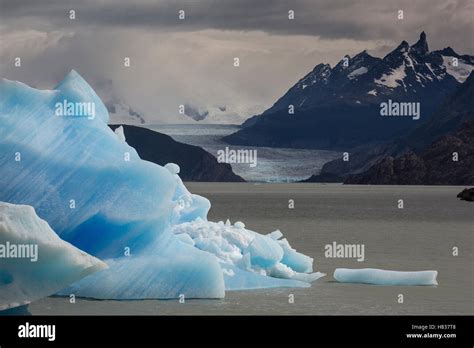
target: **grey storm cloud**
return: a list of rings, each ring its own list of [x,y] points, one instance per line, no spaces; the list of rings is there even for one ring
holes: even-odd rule
[[[414,44],[423,30],[427,33],[430,49],[439,49],[450,46],[461,54],[474,54],[474,0],[194,0],[0,0],[0,76],[42,88],[52,88],[70,69],[75,69],[86,78],[104,99],[121,98],[145,115],[148,121],[175,122],[177,105],[184,104],[207,108],[223,105],[246,118],[270,106],[297,81],[319,63],[335,64],[346,54],[353,55],[365,49],[371,54],[382,57],[404,40]],[[123,57],[132,57],[132,68],[123,68]],[[16,68],[12,63],[15,57],[22,57],[22,68]],[[240,69],[233,68],[233,58],[239,56],[241,61]],[[185,10],[186,20],[178,20],[178,10]],[[76,19],[69,20],[69,10],[76,10]],[[288,10],[295,11],[295,20],[288,20]],[[398,10],[404,10],[404,20],[397,20]]]
[[[207,29],[252,31],[257,30],[282,35],[316,35],[324,38],[381,39],[397,36],[402,39],[403,34],[425,30],[433,37],[447,38],[449,32],[454,40],[456,35],[466,43],[461,48],[470,49],[472,45],[474,6],[474,0],[327,0],[203,0],[196,1],[186,0],[161,1],[157,0],[107,0],[103,1],[89,0],[1,0],[2,17],[14,26],[41,21],[42,25],[61,26],[67,21],[66,14],[71,9],[76,10],[78,18],[74,25],[136,27],[159,28],[163,30],[200,30]],[[185,10],[187,16],[184,21],[178,20],[177,14],[179,10]],[[404,10],[405,21],[397,21],[397,10]],[[295,20],[288,21],[288,10],[295,10]]]

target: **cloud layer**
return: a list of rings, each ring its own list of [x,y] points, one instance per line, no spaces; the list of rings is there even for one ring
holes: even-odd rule
[[[148,122],[163,121],[172,122],[178,118],[177,109],[178,104],[191,104],[201,107],[213,105],[225,105],[244,116],[249,116],[269,106],[294,83],[317,64],[323,62],[334,64],[346,53],[352,55],[364,49],[375,55],[383,55],[403,40],[414,42],[422,30],[426,30],[431,50],[451,46],[460,53],[474,54],[473,25],[474,0],[448,1],[442,0],[392,1],[360,0],[313,1],[243,0],[158,1],[92,0],[70,1],[0,0],[0,17],[0,72],[2,77],[19,80],[41,87],[50,87],[73,67],[104,94],[117,94],[145,115]],[[133,65],[129,68],[123,67],[123,57],[130,57]],[[22,67],[14,67],[13,61],[15,57],[22,57]],[[178,20],[178,10],[185,10],[186,20]],[[396,12],[400,9],[404,11],[404,20],[398,20]],[[295,10],[295,20],[288,20],[288,10]],[[241,65],[237,68],[233,66],[233,57],[239,57]],[[69,20],[70,9],[76,10],[76,19]]]

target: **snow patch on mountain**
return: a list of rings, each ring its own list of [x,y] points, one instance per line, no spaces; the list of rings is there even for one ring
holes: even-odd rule
[[[298,88],[303,90],[308,87],[312,86],[321,82],[325,85],[329,80],[331,73],[331,66],[328,64],[318,64],[311,72],[300,80],[297,85]]]
[[[435,72],[431,64],[429,63],[425,63],[425,64],[431,73],[431,76],[429,75],[424,76],[428,79],[428,80],[433,81],[433,79],[435,79],[439,80],[440,78]]]
[[[361,67],[357,69],[356,69],[349,74],[348,73],[348,78],[352,80],[353,79],[368,72],[368,69],[365,67]]]
[[[405,71],[406,67],[404,63],[397,68],[392,70],[390,74],[383,74],[380,79],[375,79],[374,82],[379,85],[385,86],[389,88],[395,88],[399,87],[403,85],[404,87],[403,79],[407,76]]]
[[[453,58],[455,57],[446,56],[442,56],[443,60],[443,65],[445,68],[447,73],[456,79],[459,83],[464,83],[470,74],[474,69],[474,65],[472,65],[465,63],[460,59],[458,61],[458,66],[453,66]]]
[[[377,96],[377,92],[374,88],[374,90],[369,91],[367,94],[375,96]]]

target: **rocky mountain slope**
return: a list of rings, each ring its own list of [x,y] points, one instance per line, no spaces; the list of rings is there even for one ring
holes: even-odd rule
[[[417,42],[411,46],[405,41],[382,59],[370,55],[364,51],[353,57],[346,56],[333,68],[327,64],[319,64],[307,75],[298,82],[270,108],[262,114],[251,118],[243,124],[243,129],[224,138],[230,144],[257,146],[286,147],[349,150],[364,145],[372,145],[395,139],[417,127],[422,122],[430,118],[446,96],[454,92],[467,78],[474,67],[474,56],[460,55],[450,48],[430,52],[424,31]],[[389,101],[420,103],[420,120],[415,120],[411,117],[381,117],[380,112],[381,103]]]
[[[350,153],[350,161],[340,159],[326,163],[322,168],[321,175],[329,175],[345,177],[366,172],[363,176],[353,176],[349,181],[353,183],[359,180],[363,182],[378,182],[374,179],[368,180],[370,174],[366,171],[374,172],[370,168],[384,159],[384,166],[390,165],[392,159],[398,158],[399,162],[393,162],[394,166],[403,162],[404,165],[413,164],[415,160],[419,159],[417,155],[423,153],[430,156],[429,150],[443,143],[440,138],[455,132],[462,132],[464,127],[471,124],[474,120],[474,73],[471,73],[467,80],[459,87],[457,91],[448,97],[430,119],[422,123],[411,132],[391,142],[387,142],[376,146],[362,146]],[[464,136],[464,143],[469,149],[469,143],[474,140]],[[445,151],[450,151],[454,144],[445,144]],[[391,178],[379,179],[389,182]],[[434,141],[441,140],[441,142],[431,145]],[[393,179],[394,182],[398,182],[402,179]],[[405,158],[399,157],[406,154]]]
[[[402,185],[408,184],[413,185],[470,185],[474,184],[474,119],[461,125],[457,132],[453,134],[443,136],[432,144],[425,150],[418,154],[411,152],[394,158],[391,156],[386,157],[366,171],[359,174],[349,175],[344,182],[347,184],[379,184]]]
[[[169,136],[145,128],[122,124],[126,141],[131,146],[135,148],[140,158],[163,166],[168,163],[177,163],[180,167],[180,176],[183,181],[222,182],[243,182],[244,180],[233,172],[231,166],[226,163],[218,163],[216,158],[198,146],[194,146],[178,142],[173,139]],[[121,125],[111,125],[110,127],[114,130]]]

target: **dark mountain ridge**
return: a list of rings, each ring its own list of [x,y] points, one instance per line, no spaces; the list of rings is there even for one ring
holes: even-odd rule
[[[444,135],[456,130],[461,124],[473,118],[474,100],[474,73],[471,73],[467,80],[452,94],[445,99],[438,110],[427,120],[421,122],[419,126],[412,131],[402,135],[396,140],[375,144],[362,145],[350,151],[350,161],[345,161],[339,159],[328,162],[322,167],[321,174],[326,175],[330,174],[343,178],[351,174],[357,174],[365,171],[385,157],[390,156],[395,157],[411,151],[416,152],[422,151],[440,136]]]
[[[350,175],[345,179],[344,184],[372,184],[395,185],[474,185],[474,119],[462,124],[455,133],[442,136],[421,153],[410,152],[397,157],[387,156],[363,173]]]
[[[216,158],[200,147],[177,142],[169,136],[164,134],[140,127],[128,125],[110,125],[112,131],[121,126],[123,126],[126,142],[136,150],[141,159],[149,161],[163,166],[169,163],[174,163],[180,166],[180,176],[183,181],[216,182],[244,182],[245,180],[239,176],[233,173],[231,165],[226,163],[218,163]]]
[[[300,80],[270,108],[263,113],[246,121],[241,130],[224,138],[228,143],[237,145],[350,150],[362,145],[374,145],[398,138],[418,126],[420,122],[429,119],[445,97],[456,90],[465,80],[474,66],[474,56],[459,55],[451,48],[430,52],[425,33],[421,32],[418,42],[411,46],[405,41],[382,59],[369,55],[365,50],[353,57],[345,56],[333,69],[327,64],[319,64],[308,74]],[[410,117],[381,117],[380,110],[381,104],[390,100],[397,102],[420,102],[421,114],[420,120],[414,120]],[[295,110],[293,115],[289,109]]]

